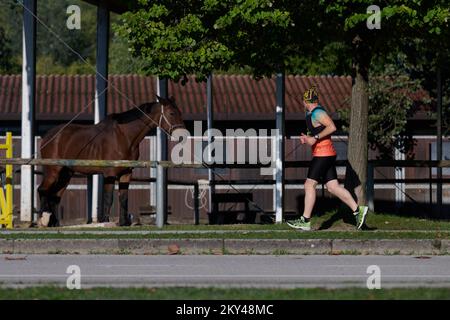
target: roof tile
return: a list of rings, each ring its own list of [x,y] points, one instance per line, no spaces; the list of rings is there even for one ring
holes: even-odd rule
[[[234,120],[273,119],[275,115],[274,109],[275,103],[275,78],[256,80],[247,75],[215,75],[213,79],[214,108],[216,120]],[[36,114],[38,119],[42,116],[68,120],[74,115],[80,112],[86,116],[93,116],[95,91],[95,75],[38,75],[36,79],[37,88],[36,95]],[[348,105],[348,99],[351,94],[351,78],[340,76],[298,76],[288,75],[286,79],[286,117],[303,115],[303,109],[301,105],[302,93],[312,85],[317,85],[322,102],[332,114],[338,109]],[[156,77],[133,75],[109,75],[108,104],[108,113],[122,112],[142,103],[155,100],[156,86]],[[206,86],[204,82],[198,83],[192,76],[184,87],[179,83],[169,83],[169,94],[174,96],[186,119],[206,119]],[[0,114],[16,115],[20,120],[21,106],[21,75],[0,75]]]

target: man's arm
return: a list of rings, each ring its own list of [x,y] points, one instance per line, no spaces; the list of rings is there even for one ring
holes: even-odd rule
[[[325,112],[321,110],[316,111],[316,115],[317,114],[314,120],[324,126],[325,126],[325,129],[321,132],[319,134],[320,138],[330,135],[336,131],[336,127],[333,121],[329,115]]]
[[[321,110],[319,110],[314,113],[314,121],[318,122],[325,127],[323,131],[319,133],[319,138],[322,138],[326,136],[330,135],[336,131],[336,127],[332,119],[328,115],[327,113]],[[314,137],[308,136],[304,136],[306,135],[302,134],[300,139],[302,144],[307,143],[308,145],[312,145],[316,143],[317,139]]]

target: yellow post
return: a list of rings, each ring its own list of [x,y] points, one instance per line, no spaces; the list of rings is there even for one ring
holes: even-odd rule
[[[0,218],[0,226],[5,225],[9,229],[13,228],[13,165],[6,165],[5,180],[5,191],[4,192],[3,186],[0,186],[0,207],[1,211]],[[6,140],[5,144],[0,144],[0,149],[6,150],[6,158],[9,159],[13,158],[13,148],[12,133],[7,131],[6,136]],[[6,191],[6,198],[5,196],[5,192]]]

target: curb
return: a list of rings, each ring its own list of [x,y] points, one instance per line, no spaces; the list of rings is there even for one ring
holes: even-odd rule
[[[293,254],[299,255],[306,254],[324,255],[331,254],[341,254],[402,255],[429,255],[450,254],[450,240],[412,239],[390,239],[368,240],[336,239],[178,239],[174,240],[170,239],[0,239],[0,253],[9,254],[141,254],[145,255],[168,254],[252,254],[272,255]]]

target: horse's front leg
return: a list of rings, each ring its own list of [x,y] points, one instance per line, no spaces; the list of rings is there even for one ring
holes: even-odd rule
[[[104,180],[103,197],[103,210],[102,214],[97,221],[102,222],[109,222],[110,220],[110,213],[111,207],[113,203],[113,194],[116,177],[106,176]]]
[[[132,222],[128,213],[128,193],[129,185],[131,178],[131,172],[121,176],[119,179],[119,190],[120,210],[119,225],[122,226],[130,226]]]

